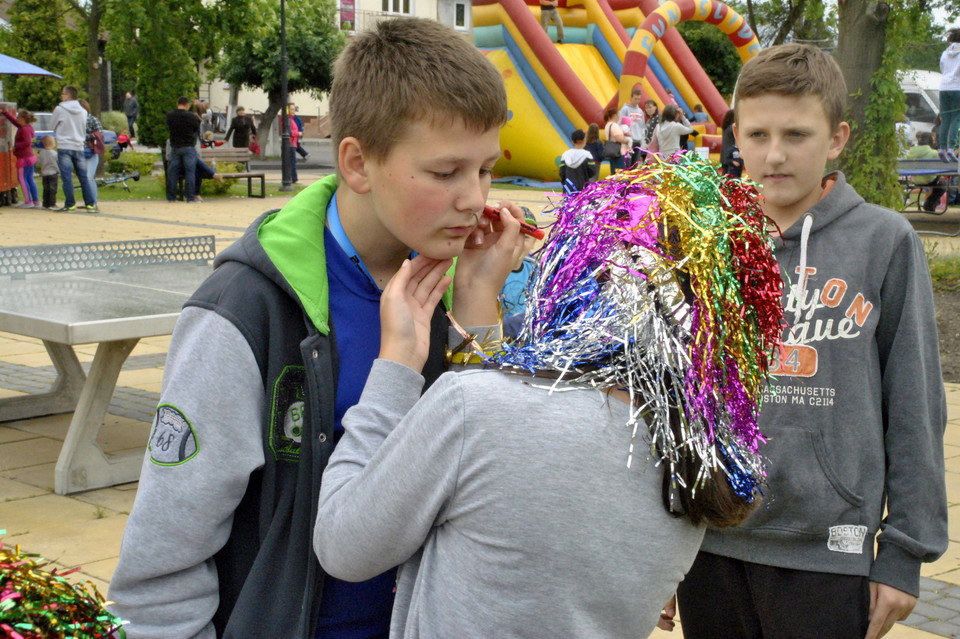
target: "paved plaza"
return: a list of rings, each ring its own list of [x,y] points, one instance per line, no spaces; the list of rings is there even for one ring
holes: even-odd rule
[[[7,530],[1,537],[6,545],[20,544],[25,552],[38,553],[63,569],[80,566],[80,577],[93,581],[104,595],[116,563],[123,529],[137,489],[136,482],[63,496],[53,493],[54,468],[71,415],[61,415],[0,423],[0,530]],[[210,198],[200,205],[172,204],[152,201],[102,202],[100,215],[68,214],[0,207],[1,245],[10,246],[174,237],[214,234],[218,252],[240,237],[247,225],[265,210],[281,207],[287,199]],[[914,613],[886,636],[896,639],[943,637],[960,638],[960,384],[946,384],[950,415],[945,452],[950,513],[950,549],[938,562],[923,565],[921,599]],[[99,441],[106,451],[143,450],[159,392],[169,336],[141,339],[124,366]],[[10,397],[46,389],[54,379],[54,370],[42,342],[0,332],[0,397]],[[489,200],[512,199],[541,215],[550,208],[550,194],[535,190],[494,189]],[[930,224],[932,229],[949,232],[960,226],[960,211],[954,210]],[[300,168],[300,182],[307,184],[331,171],[329,165]],[[76,348],[83,366],[91,364],[96,344]],[[939,236],[940,248],[956,248],[960,240]],[[268,166],[267,182],[280,183],[279,173]],[[681,634],[655,631],[652,637],[663,639]],[[310,149],[322,161],[329,148]]]

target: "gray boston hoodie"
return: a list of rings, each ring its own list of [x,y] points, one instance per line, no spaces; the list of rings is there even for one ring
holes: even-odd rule
[[[763,451],[768,458],[769,483],[762,506],[739,528],[708,532],[702,550],[755,563],[795,569],[861,576],[918,595],[920,562],[934,561],[947,547],[946,505],[943,448],[946,413],[931,285],[922,243],[900,214],[866,203],[838,172],[832,190],[777,241],[776,257],[792,283],[784,293],[786,327],[783,350],[761,412],[760,427],[769,440]]]

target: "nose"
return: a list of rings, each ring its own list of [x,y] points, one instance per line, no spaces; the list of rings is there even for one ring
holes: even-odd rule
[[[767,149],[767,155],[766,159],[769,164],[776,165],[785,161],[785,155],[786,157],[784,142],[782,138],[778,136],[772,136]]]
[[[455,204],[458,210],[468,213],[476,213],[481,211],[486,203],[486,199],[489,189],[488,181],[478,174],[466,179],[462,189],[458,196]]]

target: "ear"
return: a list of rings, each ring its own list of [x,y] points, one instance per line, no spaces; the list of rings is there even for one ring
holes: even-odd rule
[[[338,150],[338,165],[342,182],[348,186],[351,190],[359,194],[364,194],[370,191],[370,181],[367,169],[367,160],[364,156],[360,141],[354,137],[347,137],[341,140]]]
[[[735,142],[738,147],[740,146],[738,127],[737,123],[735,121],[732,125],[733,135],[734,133]]]
[[[848,123],[844,121],[837,126],[836,130],[832,133],[828,155],[828,160],[834,160],[840,155],[850,137],[850,128]]]

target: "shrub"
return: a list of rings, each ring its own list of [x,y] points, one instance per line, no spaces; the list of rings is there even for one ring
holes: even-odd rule
[[[119,158],[107,160],[107,172],[112,173],[129,173],[137,170],[143,176],[147,176],[151,174],[154,164],[160,160],[159,154],[153,153],[144,153],[127,151],[120,154]]]
[[[128,129],[126,116],[121,111],[107,111],[102,113],[101,118],[101,122],[104,128],[115,132],[119,135],[124,130]]]
[[[200,196],[221,196],[227,194],[230,190],[237,182],[237,178],[227,178],[221,181],[210,179],[204,179],[201,185]],[[243,165],[237,163],[227,162],[218,162],[213,165],[214,170],[219,173],[227,173],[243,171]],[[155,179],[162,188],[166,188],[165,174],[161,172]]]

